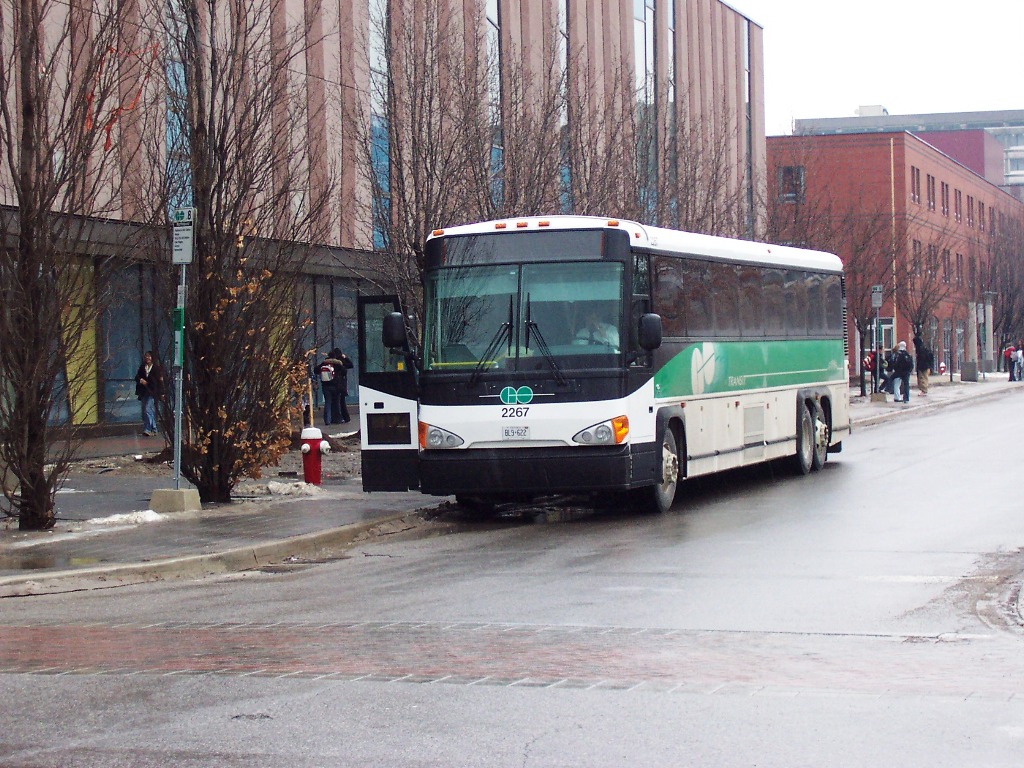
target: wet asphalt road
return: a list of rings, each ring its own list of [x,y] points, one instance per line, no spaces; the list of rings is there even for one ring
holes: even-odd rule
[[[0,601],[0,695],[13,702],[0,743],[0,765],[388,765],[1017,766],[1024,741],[1024,636],[1017,604],[1024,564],[1024,516],[1006,481],[1020,466],[1019,400],[1009,396],[858,431],[822,473],[798,479],[778,465],[689,484],[671,513],[656,518],[610,509],[447,528],[423,527],[418,537],[377,539],[334,561],[207,580]]]

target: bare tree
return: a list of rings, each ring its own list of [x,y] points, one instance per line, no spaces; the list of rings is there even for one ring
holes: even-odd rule
[[[806,145],[796,144],[786,151],[768,171],[775,183],[765,205],[764,237],[766,241],[811,248],[835,253],[843,259],[848,321],[858,332],[862,348],[853,352],[862,360],[873,344],[870,329],[874,326],[876,313],[872,300],[873,287],[881,286],[883,303],[895,295],[894,266],[899,235],[890,211],[878,204],[877,197],[857,182],[836,187],[828,170]],[[867,394],[863,369],[861,375],[861,395]]]
[[[747,195],[734,151],[737,139],[739,121],[724,99],[716,106],[712,115],[698,114],[689,107],[690,101],[684,93],[678,104],[668,104],[668,122],[658,138],[658,156],[665,159],[658,166],[657,220],[665,226],[706,234],[739,237],[746,234]]]
[[[306,366],[302,350],[295,350],[298,319],[296,281],[318,243],[326,242],[330,234],[335,171],[318,130],[327,97],[304,74],[319,42],[308,25],[289,26],[283,0],[181,0],[172,4],[167,32],[170,48],[166,65],[170,146],[161,205],[150,213],[158,224],[166,219],[166,205],[190,201],[196,212],[193,262],[188,269],[184,346],[182,474],[196,486],[203,501],[226,501],[240,478],[256,476],[288,448],[295,401],[289,394],[289,379]],[[177,272],[169,269],[159,298],[168,309],[176,293]]]
[[[1012,343],[1019,343],[1024,336],[1024,222],[1007,216],[1006,225],[992,235],[990,246],[990,256],[984,288],[995,293],[993,308],[993,331],[999,350]]]
[[[899,291],[900,310],[906,315],[915,334],[921,334],[931,318],[937,315],[940,308],[965,297],[963,275],[956,269],[955,252],[962,242],[950,226],[935,227],[928,218],[923,219],[910,215],[898,221],[899,231],[895,240],[896,250],[894,279]]]
[[[370,96],[345,117],[357,133],[360,150],[360,168],[370,192],[370,212],[377,238],[378,265],[360,275],[381,289],[398,292],[413,312],[418,311],[425,242],[433,228],[465,222],[473,218],[475,193],[470,182],[485,160],[471,156],[475,145],[471,139],[487,112],[487,72],[479,66],[478,37],[473,31],[481,26],[457,12],[449,0],[380,0],[371,5],[369,40],[364,47],[370,51]]]
[[[0,315],[0,464],[6,464],[17,486],[3,489],[22,530],[48,529],[55,524],[54,493],[80,446],[80,426],[96,419],[98,408],[96,330],[97,314],[103,304],[106,262],[91,256],[102,236],[106,252],[123,246],[102,233],[114,230],[101,220],[121,216],[124,160],[136,150],[126,138],[124,115],[139,106],[152,59],[131,51],[135,43],[149,50],[126,5],[118,2],[87,7],[44,0],[1,0],[0,5],[0,171],[0,200],[15,206],[0,219],[0,278],[4,303]]]

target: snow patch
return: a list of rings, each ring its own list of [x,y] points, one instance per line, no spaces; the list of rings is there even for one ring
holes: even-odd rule
[[[267,485],[268,492],[272,495],[288,495],[311,496],[317,495],[320,491],[320,487],[302,482],[285,483],[274,481],[270,481]]]
[[[128,513],[111,515],[107,517],[90,519],[88,523],[92,525],[112,525],[135,524],[158,522],[163,520],[163,516],[151,509]]]

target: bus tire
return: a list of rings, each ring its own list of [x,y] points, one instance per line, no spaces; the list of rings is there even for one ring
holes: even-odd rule
[[[815,445],[815,420],[807,405],[801,401],[798,405],[797,431],[796,438],[796,452],[794,462],[794,469],[801,475],[808,475],[812,470],[814,461]]]
[[[822,406],[818,403],[813,409],[813,427],[814,447],[811,467],[813,471],[818,471],[824,466],[827,460],[828,446],[831,434],[830,428]]]
[[[674,432],[671,427],[666,425],[661,443],[660,482],[646,490],[647,500],[647,506],[651,512],[662,514],[668,511],[674,502],[679,476],[679,459],[677,443]]]

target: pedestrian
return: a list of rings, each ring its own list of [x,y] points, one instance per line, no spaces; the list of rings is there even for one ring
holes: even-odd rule
[[[882,355],[880,363],[880,379],[878,391],[891,394],[895,394],[894,389],[895,372],[893,366],[893,350],[885,350]]]
[[[335,417],[334,424],[345,424],[351,421],[346,400],[348,393],[347,371],[353,368],[353,361],[336,346],[331,352],[331,357],[335,362],[335,406],[333,410]]]
[[[920,393],[923,396],[928,394],[929,382],[929,377],[933,369],[934,363],[934,356],[930,348],[926,346],[923,340],[919,335],[915,335],[913,341],[915,349],[915,354],[917,377],[917,381]]]
[[[863,367],[865,371],[869,373],[871,380],[871,391],[875,392],[879,391],[878,384],[878,371],[875,366],[876,354],[875,350],[870,350],[863,360]]]
[[[1024,376],[1024,341],[1021,341],[1017,347],[1015,355],[1015,362],[1014,369],[1016,380],[1021,381]]]
[[[893,369],[895,376],[899,382],[899,392],[894,391],[895,400],[909,403],[910,374],[914,369],[914,359],[907,350],[907,345],[905,341],[900,341],[897,350],[893,356]]]
[[[329,425],[349,423],[350,418],[345,400],[347,393],[347,371],[353,367],[352,361],[336,346],[322,362],[319,367],[319,378],[324,400],[324,424]]]
[[[164,386],[163,371],[152,350],[145,353],[135,376],[136,386],[136,394],[141,404],[143,428],[143,434],[147,436],[153,436],[157,435],[156,414],[156,401],[162,395]]]
[[[1015,373],[1015,368],[1016,350],[1012,344],[1005,348],[1003,352],[1005,368],[1009,375],[1009,381],[1012,382],[1016,380]]]

